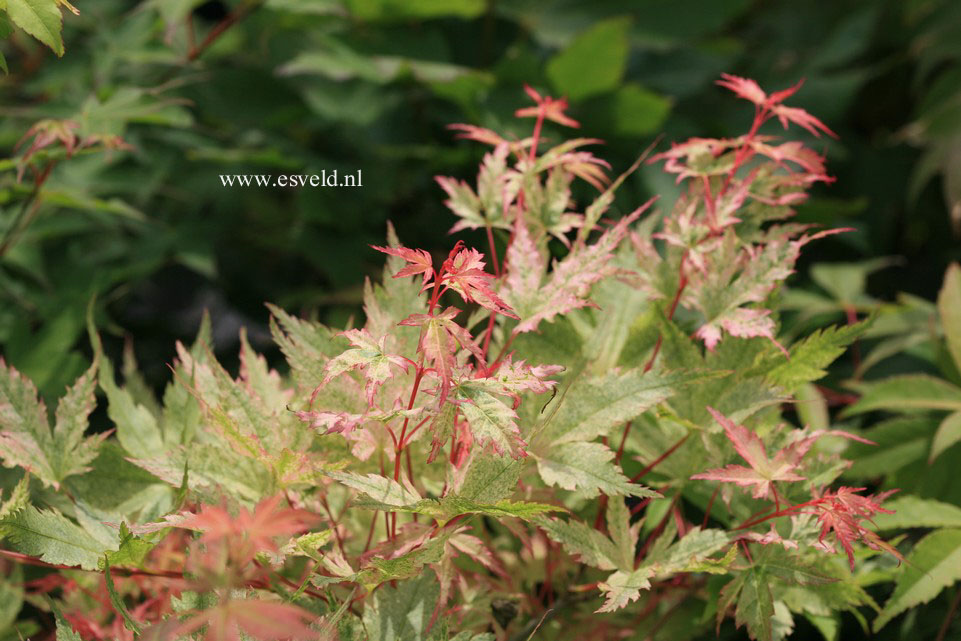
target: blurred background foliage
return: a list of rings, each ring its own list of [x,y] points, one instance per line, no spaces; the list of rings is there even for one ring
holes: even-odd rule
[[[365,245],[382,241],[390,219],[406,244],[445,252],[451,223],[435,173],[472,180],[482,148],[456,139],[445,125],[467,121],[523,136],[529,123],[513,120],[512,111],[525,103],[523,83],[569,98],[583,135],[607,141],[599,151],[619,174],[660,134],[660,148],[690,136],[731,136],[745,131],[751,113],[712,84],[722,71],[750,76],[772,90],[806,79],[796,101],[839,133],[840,141],[818,141],[837,180],[799,210],[801,221],[857,229],[811,246],[787,303],[799,309],[795,332],[908,293],[932,300],[948,262],[958,257],[961,192],[961,3],[951,0],[845,0],[811,3],[751,0],[148,0],[79,2],[80,16],[65,13],[63,58],[18,31],[2,44],[9,71],[0,83],[0,345],[7,360],[35,380],[45,395],[56,394],[82,370],[89,353],[82,329],[87,303],[96,294],[101,325],[116,336],[136,336],[136,352],[149,382],[166,381],[173,340],[193,335],[204,307],[211,310],[218,349],[234,354],[238,327],[247,324],[258,349],[267,349],[265,300],[338,325],[358,313],[362,278],[377,271],[382,259]],[[224,188],[218,174],[310,173],[363,171],[363,188]],[[658,192],[670,204],[675,186],[658,166],[646,166],[630,179],[620,195],[622,212]]]

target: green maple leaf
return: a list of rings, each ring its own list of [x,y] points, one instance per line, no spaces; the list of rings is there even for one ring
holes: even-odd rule
[[[107,434],[96,435],[84,438],[88,417],[95,404],[97,361],[69,388],[57,407],[54,424],[51,429],[45,406],[32,383],[13,368],[8,366],[0,358],[0,456],[7,467],[18,466],[28,471],[47,485],[57,489],[65,478],[88,471],[88,464],[96,457],[99,446]]]

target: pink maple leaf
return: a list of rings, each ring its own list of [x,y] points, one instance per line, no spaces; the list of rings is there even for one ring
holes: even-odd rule
[[[447,126],[447,128],[460,132],[455,136],[459,138],[472,140],[493,146],[497,146],[508,142],[493,130],[469,124],[455,123]]]
[[[723,428],[738,454],[748,463],[750,467],[735,464],[691,476],[696,480],[714,480],[724,482],[731,482],[743,487],[753,487],[752,497],[760,499],[766,498],[771,494],[772,484],[776,481],[786,481],[791,482],[805,480],[794,471],[800,461],[794,450],[790,451],[783,449],[777,452],[772,460],[768,456],[763,442],[757,434],[745,427],[734,423],[712,407],[707,407],[708,411]]]
[[[826,435],[837,436],[873,445],[873,442],[841,430],[816,430],[786,445],[776,452],[773,458],[769,457],[763,442],[757,434],[745,427],[735,423],[713,408],[708,405],[707,410],[724,429],[727,436],[740,456],[748,463],[750,467],[734,464],[692,476],[692,479],[731,482],[743,487],[753,487],[752,497],[760,499],[767,498],[772,491],[774,481],[799,481],[805,479],[794,472],[805,455],[819,438]]]
[[[460,240],[452,251],[443,266],[443,280],[445,284],[455,291],[459,293],[466,302],[475,302],[485,308],[511,318],[518,319],[508,305],[492,290],[491,286],[494,276],[484,271],[485,263],[483,259],[484,255],[474,249],[463,248]]]
[[[393,275],[394,279],[419,274],[423,274],[423,284],[425,289],[428,282],[433,275],[432,259],[430,255],[427,251],[419,249],[411,249],[403,247],[386,247],[371,245],[372,248],[387,254],[399,257],[405,260],[409,264]]]
[[[458,346],[469,350],[482,365],[485,361],[483,353],[468,331],[452,320],[461,312],[457,308],[449,307],[439,314],[413,314],[399,323],[400,325],[421,327],[421,333],[417,351],[423,353],[442,382],[439,393],[439,403],[443,404],[449,393]]]
[[[522,108],[515,111],[515,117],[542,117],[567,127],[580,128],[580,123],[563,113],[569,106],[566,98],[555,99],[549,96],[544,96],[525,83],[524,89],[530,98],[535,101],[536,106]]]
[[[878,495],[861,496],[857,494],[866,488],[841,487],[836,492],[826,494],[815,502],[815,513],[822,528],[819,538],[819,542],[826,545],[825,538],[833,531],[836,541],[840,543],[848,558],[851,570],[854,571],[854,555],[852,543],[858,539],[870,548],[890,553],[901,561],[905,560],[896,548],[882,539],[874,532],[865,528],[860,522],[864,520],[870,521],[875,513],[893,514],[893,511],[882,508],[879,504],[897,490],[886,491]]]
[[[722,73],[722,80],[715,81],[718,85],[730,90],[740,97],[750,101],[757,105],[763,116],[769,113],[777,117],[786,130],[788,122],[792,122],[806,129],[816,136],[823,132],[837,139],[837,135],[818,119],[802,109],[783,105],[783,101],[797,92],[803,84],[803,79],[788,89],[766,94],[754,80],[748,79],[730,74]]]
[[[240,641],[243,637],[240,632],[262,641],[279,641],[288,639],[305,640],[318,638],[318,632],[306,625],[317,617],[295,605],[248,599],[246,600],[231,600],[209,609],[198,612],[175,627],[171,626],[169,634],[158,637],[169,639],[186,636],[206,625],[204,637],[205,641]]]
[[[202,531],[201,541],[207,543],[225,543],[231,551],[231,559],[242,565],[252,560],[256,553],[263,550],[275,552],[277,548],[274,538],[280,536],[289,536],[303,532],[318,521],[319,517],[304,510],[279,507],[284,497],[276,494],[259,502],[252,513],[242,506],[236,515],[230,514],[225,507],[204,505],[198,513],[188,513],[169,523],[174,527]]]

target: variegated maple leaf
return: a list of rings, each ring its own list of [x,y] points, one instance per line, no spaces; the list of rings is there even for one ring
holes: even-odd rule
[[[871,442],[851,434],[841,431],[817,430],[787,445],[776,452],[772,458],[768,456],[764,442],[755,432],[730,420],[712,407],[707,407],[708,411],[723,428],[738,454],[748,463],[749,467],[736,464],[694,475],[690,478],[697,480],[711,480],[734,483],[742,487],[751,487],[753,498],[762,499],[769,498],[773,491],[773,484],[778,481],[794,482],[806,479],[795,472],[803,457],[820,437],[826,435],[835,435],[871,444]]]
[[[417,351],[422,353],[431,365],[434,372],[441,380],[439,392],[439,404],[443,404],[449,394],[458,346],[468,350],[477,358],[479,363],[484,363],[484,355],[468,331],[453,320],[460,312],[457,308],[449,307],[437,314],[414,314],[401,321],[400,325],[420,327],[421,333]]]
[[[507,159],[510,153],[510,145],[503,141],[484,157],[477,178],[477,193],[466,182],[450,177],[438,176],[434,178],[449,197],[444,204],[461,219],[449,230],[449,234],[465,229],[476,229],[489,226],[495,228],[510,229],[510,217],[511,207],[520,190],[520,174],[515,170],[507,167]]]
[[[464,248],[462,241],[458,242],[443,265],[441,279],[446,286],[460,294],[466,302],[475,302],[483,307],[492,311],[511,318],[518,318],[509,307],[491,288],[494,276],[484,271],[485,263],[483,254],[474,249]]]
[[[88,471],[88,465],[96,458],[100,445],[109,433],[84,437],[89,415],[95,405],[98,358],[58,402],[54,424],[51,429],[46,407],[33,384],[14,368],[8,367],[0,357],[0,460],[8,467],[18,466],[31,473],[48,486],[58,489],[65,478]]]
[[[321,387],[327,384],[335,377],[345,372],[356,369],[364,369],[366,398],[369,407],[373,407],[376,393],[380,386],[394,375],[391,365],[407,372],[410,364],[408,360],[400,356],[386,352],[386,335],[377,340],[365,329],[352,329],[341,333],[354,346],[327,362]]]
[[[603,278],[616,274],[617,270],[611,263],[614,251],[627,234],[629,227],[650,205],[650,201],[629,215],[622,218],[592,244],[576,243],[564,259],[555,263],[551,272],[547,274],[547,262],[525,225],[519,222],[516,226],[514,237],[507,253],[507,262],[510,266],[503,295],[522,319],[512,331],[516,334],[534,331],[542,321],[549,321],[572,310],[593,305],[588,296],[592,285]]]

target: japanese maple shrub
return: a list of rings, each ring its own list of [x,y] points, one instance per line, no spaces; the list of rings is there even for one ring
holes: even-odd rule
[[[830,181],[821,156],[803,144],[761,132],[767,120],[800,126],[815,136],[834,133],[808,112],[783,104],[799,87],[768,94],[751,80],[725,75],[719,84],[755,105],[749,132],[732,139],[691,139],[639,163],[611,182],[606,164],[587,149],[598,140],[576,137],[544,150],[545,126],[579,127],[565,112],[566,102],[527,89],[534,104],[516,112],[534,122],[531,136],[514,141],[482,127],[454,125],[462,137],[488,145],[475,185],[438,176],[459,229],[485,230],[487,254],[458,241],[444,258],[403,246],[389,228],[384,282],[365,285],[365,324],[338,331],[270,307],[272,333],[291,366],[289,379],[269,369],[244,338],[236,380],[212,357],[206,323],[192,347],[178,345],[173,379],[160,402],[147,391],[129,358],[120,387],[93,331],[94,363],[59,402],[52,426],[32,384],[6,365],[0,378],[0,457],[13,471],[0,512],[4,564],[12,577],[0,615],[32,605],[23,632],[54,620],[58,639],[528,639],[621,638],[630,629],[658,638],[692,639],[731,617],[756,640],[789,637],[796,616],[806,617],[830,639],[844,610],[862,619],[860,606],[877,606],[851,575],[861,557],[898,551],[867,527],[886,497],[832,484],[848,464],[836,454],[854,435],[839,430],[789,427],[780,412],[864,330],[864,323],[823,330],[789,346],[778,339],[777,294],[806,243],[841,230],[814,231],[785,221],[813,183]],[[686,188],[675,203],[659,211],[652,200],[623,216],[609,219],[616,188],[643,162],[661,163]],[[116,433],[84,436],[99,383]],[[575,179],[601,192],[583,209],[571,200]]]

